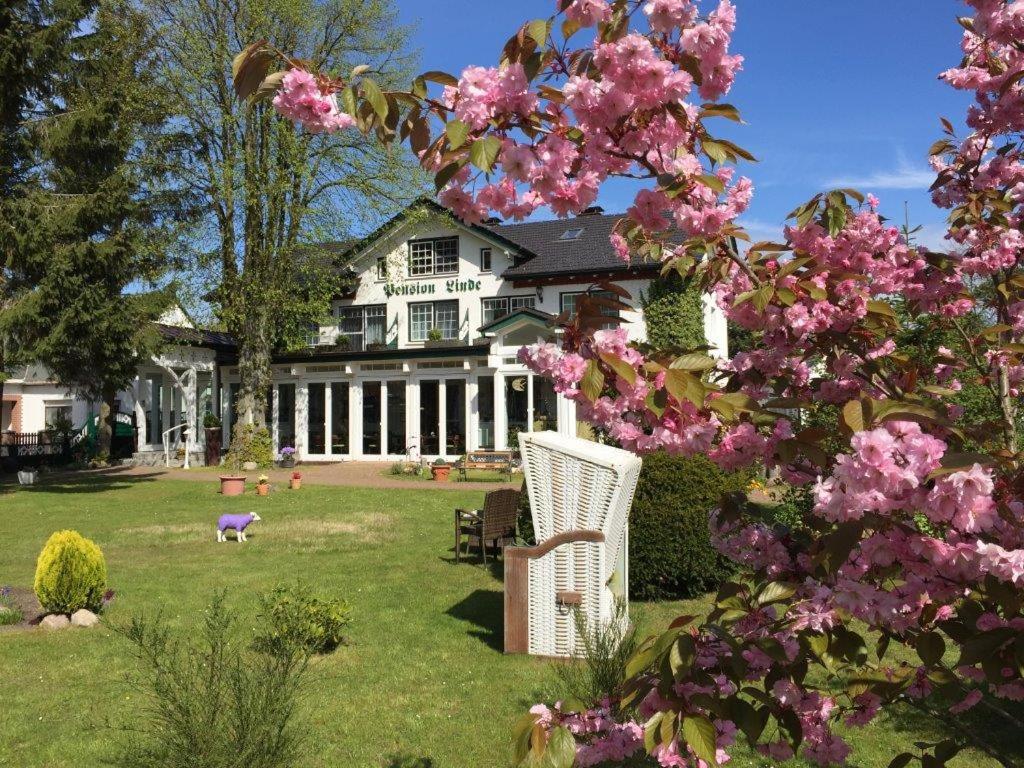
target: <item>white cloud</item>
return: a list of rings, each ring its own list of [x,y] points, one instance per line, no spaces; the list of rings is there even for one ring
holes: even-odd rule
[[[740,218],[737,223],[745,229],[753,242],[766,241],[783,242],[783,225],[780,223],[772,223],[761,220],[748,218]]]
[[[866,191],[879,190],[927,190],[935,180],[937,174],[928,167],[914,165],[901,156],[895,169],[878,171],[862,176],[847,176],[830,179],[824,183],[827,188],[844,188],[851,187]]]

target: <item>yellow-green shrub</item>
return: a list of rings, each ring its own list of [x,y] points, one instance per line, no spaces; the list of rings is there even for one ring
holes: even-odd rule
[[[51,613],[71,613],[82,608],[96,611],[100,609],[106,588],[107,571],[104,557],[99,547],[92,541],[71,530],[65,530],[53,533],[44,546],[37,561],[34,585],[34,590],[44,610]]]

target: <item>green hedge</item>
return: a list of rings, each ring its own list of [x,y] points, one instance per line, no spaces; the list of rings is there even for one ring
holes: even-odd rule
[[[663,348],[692,349],[706,344],[704,325],[702,295],[699,289],[687,285],[676,272],[669,276],[652,282],[649,291],[641,299],[647,331],[647,342],[653,346]]]
[[[642,600],[659,600],[695,597],[712,589],[730,572],[729,564],[711,546],[708,522],[709,512],[717,505],[723,492],[743,489],[749,481],[749,473],[724,473],[703,456],[684,458],[658,453],[644,457],[629,525],[629,576],[630,598]]]

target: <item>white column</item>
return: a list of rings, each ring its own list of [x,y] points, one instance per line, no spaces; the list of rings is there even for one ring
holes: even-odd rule
[[[568,437],[575,437],[577,432],[576,425],[576,404],[572,401],[564,397],[560,394],[556,394],[557,410],[557,430],[559,434]]]
[[[406,390],[406,434],[407,450],[414,459],[418,459],[421,453],[422,441],[420,433],[420,398],[419,381],[410,376]],[[415,446],[415,450],[408,450],[411,446]]]
[[[446,410],[447,406],[446,397],[446,379],[439,379],[438,389],[438,453],[442,456],[446,455],[447,435],[447,430],[446,425],[447,415]]]
[[[137,375],[133,383],[134,399],[134,411],[136,419],[137,432],[136,451],[142,451],[147,439],[147,420],[145,410],[139,400],[144,396],[143,391],[147,383],[144,375]]]
[[[475,375],[467,376],[465,404],[466,443],[465,448],[466,452],[479,450],[479,413],[478,390],[478,380]]]
[[[331,382],[325,382],[324,409],[324,435],[325,453],[329,455],[332,453],[332,425],[331,421],[333,394]]]
[[[516,448],[508,445],[508,429],[505,396],[505,375],[497,371],[494,375],[494,441],[496,450]]]
[[[307,381],[296,382],[296,410],[295,419],[296,441],[296,452],[303,458],[307,456],[308,428],[308,414],[309,394]]]
[[[362,455],[362,383],[354,379],[349,385],[349,455],[354,457]]]

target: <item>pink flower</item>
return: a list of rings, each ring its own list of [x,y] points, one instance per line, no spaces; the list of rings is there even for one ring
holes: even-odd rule
[[[311,133],[330,133],[355,125],[354,117],[338,110],[337,100],[333,94],[322,91],[314,75],[302,69],[292,68],[284,75],[280,89],[273,99],[274,108],[283,116],[300,124]]]

